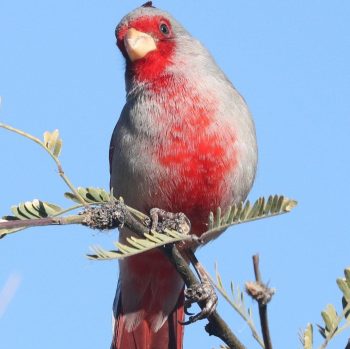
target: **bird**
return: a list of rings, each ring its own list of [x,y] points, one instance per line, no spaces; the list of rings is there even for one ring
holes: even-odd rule
[[[147,214],[154,206],[170,212],[183,212],[191,222],[191,233],[200,236],[206,231],[209,213],[219,207],[224,209],[245,199],[253,184],[256,172],[258,154],[254,122],[244,99],[216,63],[213,57],[203,45],[195,38],[170,14],[153,6],[150,1],[124,16],[116,28],[116,43],[125,60],[125,81],[126,101],[112,135],[109,152],[110,168],[110,185],[116,197],[122,196],[127,205]],[[118,287],[113,305],[114,321],[114,332],[111,349],[183,349],[184,282],[164,255],[158,249],[120,260]],[[120,230],[119,240],[124,243],[133,233],[125,227]]]

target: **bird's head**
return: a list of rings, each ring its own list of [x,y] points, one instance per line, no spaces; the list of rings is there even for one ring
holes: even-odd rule
[[[117,46],[121,51],[126,60],[127,68],[130,71],[141,80],[149,80],[159,75],[168,67],[174,63],[174,54],[180,39],[188,35],[184,28],[169,14],[152,6],[151,1],[136,9],[128,14],[121,20],[116,29]]]

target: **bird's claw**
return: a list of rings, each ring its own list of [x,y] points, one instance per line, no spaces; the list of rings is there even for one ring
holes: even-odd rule
[[[170,229],[175,230],[183,234],[189,234],[191,227],[190,221],[185,214],[181,212],[177,213],[168,212],[164,210],[157,208],[152,208],[150,211],[150,219],[147,220],[146,225],[150,226],[151,230],[158,231],[164,231],[164,229]]]
[[[186,315],[191,315],[188,320],[182,323],[183,325],[187,325],[195,322],[202,319],[206,318],[212,314],[215,310],[218,302],[218,298],[211,283],[207,281],[205,281],[200,284],[194,287],[188,288],[185,290],[185,294],[186,300],[184,306],[184,310]],[[194,302],[203,305],[202,310],[198,314],[194,315],[188,311],[188,310]]]
[[[185,304],[184,309],[184,313],[189,316],[191,316],[195,314],[196,313],[189,312],[188,310],[191,306],[190,304],[189,306]]]

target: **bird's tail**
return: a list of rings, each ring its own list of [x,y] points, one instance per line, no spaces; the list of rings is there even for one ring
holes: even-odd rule
[[[149,321],[146,319],[142,319],[138,325],[133,329],[128,330],[125,319],[125,315],[122,308],[120,293],[116,296],[115,305],[115,311],[114,334],[111,349],[183,349],[183,325],[178,322],[183,321],[184,317],[184,296],[182,291],[176,305],[163,324],[156,332],[151,327]]]

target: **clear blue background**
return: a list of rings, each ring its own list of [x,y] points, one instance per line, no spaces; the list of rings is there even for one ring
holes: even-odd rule
[[[320,312],[330,301],[340,307],[340,296],[335,280],[350,263],[349,233],[350,67],[350,2],[346,0],[322,1],[271,0],[233,1],[158,1],[154,4],[170,12],[210,49],[219,64],[247,100],[255,118],[259,145],[259,171],[250,198],[277,193],[297,199],[300,206],[291,214],[230,229],[219,239],[199,252],[198,256],[211,272],[216,260],[227,285],[232,279],[238,286],[253,278],[251,256],[259,251],[264,279],[278,290],[269,308],[272,336],[276,348],[299,348],[298,331],[309,322],[321,323]],[[75,185],[108,187],[108,146],[111,133],[124,102],[123,60],[115,45],[114,28],[124,14],[142,4],[138,1],[84,1],[2,0],[0,7],[0,94],[2,98],[0,120],[39,136],[46,130],[60,129],[64,142],[62,160],[65,170]],[[100,244],[108,248],[117,237],[115,232],[103,234],[80,227],[50,227],[28,230],[0,240],[0,291],[10,275],[20,275],[21,282],[10,304],[0,318],[0,347],[8,349],[37,348],[109,348],[111,337],[111,307],[118,275],[116,262],[90,262],[84,256],[92,244]],[[62,194],[66,189],[49,157],[35,143],[0,129],[0,213],[8,214],[10,205],[35,198],[69,206]],[[205,334],[203,321],[186,328],[185,348],[218,348],[220,341]],[[246,325],[236,316],[223,300],[218,309],[249,348],[257,348]],[[342,335],[331,348],[344,348],[348,337]]]

